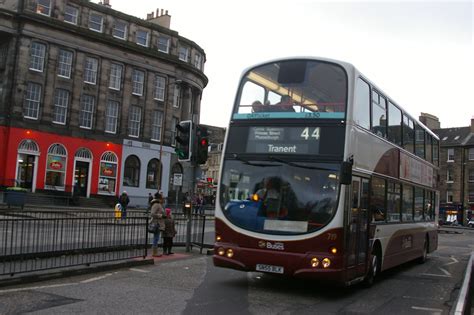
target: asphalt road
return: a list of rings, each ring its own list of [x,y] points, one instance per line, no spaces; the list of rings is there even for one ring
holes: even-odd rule
[[[473,247],[474,230],[461,230],[461,234],[440,234],[439,250],[430,255],[426,264],[409,263],[383,273],[371,288],[356,286],[348,288],[332,288],[314,281],[286,279],[260,273],[246,273],[213,267],[211,256],[199,255],[197,250],[190,254],[183,253],[178,247],[175,255],[157,258],[154,265],[86,275],[0,289],[0,314],[30,313],[35,314],[68,314],[72,313],[105,314],[297,314],[448,314],[456,300],[469,256]]]

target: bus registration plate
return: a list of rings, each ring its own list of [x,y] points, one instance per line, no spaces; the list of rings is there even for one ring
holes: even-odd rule
[[[256,271],[266,272],[273,273],[283,274],[284,270],[285,269],[281,266],[277,266],[264,264],[257,264],[256,267]]]

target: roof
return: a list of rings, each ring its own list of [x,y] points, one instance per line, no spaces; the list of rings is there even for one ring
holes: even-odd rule
[[[444,128],[433,130],[439,137],[441,146],[457,146],[470,145],[474,145],[474,135],[471,131],[471,127],[456,127],[454,128]]]

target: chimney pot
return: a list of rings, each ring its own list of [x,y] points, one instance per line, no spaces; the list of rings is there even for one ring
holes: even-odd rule
[[[165,15],[168,15],[168,10],[166,10],[165,13]]]
[[[161,9],[161,17],[163,15],[164,11],[164,9]]]
[[[156,11],[156,17],[159,17],[159,8],[157,8]]]

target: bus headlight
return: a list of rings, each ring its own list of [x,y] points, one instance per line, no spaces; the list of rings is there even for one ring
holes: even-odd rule
[[[231,249],[227,249],[226,254],[226,255],[228,258],[232,258],[234,254],[233,250]]]
[[[219,250],[217,251],[218,255],[223,256],[225,253],[225,249],[221,247],[217,249]]]
[[[320,262],[319,262],[318,258],[315,257],[311,259],[311,267],[316,268],[314,267],[318,267]]]
[[[323,268],[328,268],[330,266],[331,262],[329,258],[325,258],[322,260],[322,264]]]

